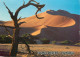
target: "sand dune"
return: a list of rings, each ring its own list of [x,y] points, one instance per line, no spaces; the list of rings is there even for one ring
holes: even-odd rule
[[[49,26],[54,27],[66,27],[75,25],[76,21],[75,23],[75,20],[69,17],[57,15],[51,15],[46,12],[48,11],[38,14],[38,16],[43,16],[45,18],[41,19],[38,19],[34,16],[29,17],[21,20],[20,22],[21,22],[25,21],[26,23],[21,25],[21,27],[33,27],[41,25]],[[8,22],[4,24],[6,24],[12,26],[13,24],[13,22],[8,21]]]
[[[30,33],[30,34],[38,36],[42,38],[44,38],[44,37],[49,39],[52,40],[76,40],[74,41],[79,40],[79,36],[77,32],[78,32],[79,25],[78,27],[79,23],[78,21],[79,21],[78,15],[74,15],[62,10],[55,11],[51,10],[49,10],[42,13],[39,13],[38,16],[41,17],[45,17],[42,19],[37,19],[35,15],[27,18],[24,18],[18,22],[27,22],[23,24],[19,27],[22,27],[20,34],[21,35],[26,33]],[[5,22],[5,25],[12,26],[13,26],[13,22],[11,21],[7,21],[9,22]],[[49,38],[50,37],[52,38]],[[60,38],[62,39],[59,39]]]

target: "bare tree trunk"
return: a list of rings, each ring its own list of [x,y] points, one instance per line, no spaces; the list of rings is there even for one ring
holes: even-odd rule
[[[18,48],[18,44],[17,40],[13,40],[13,41],[10,53],[8,54],[11,56],[16,56],[17,54]],[[14,39],[15,39],[15,38],[14,37]]]
[[[13,31],[13,35],[14,33],[13,37],[11,50],[9,54],[11,56],[16,56],[18,51],[18,47],[19,39],[19,29],[20,31],[19,26],[16,20],[14,24],[15,28]]]

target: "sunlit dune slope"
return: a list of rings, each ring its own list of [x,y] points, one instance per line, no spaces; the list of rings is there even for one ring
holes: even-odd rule
[[[33,27],[41,25],[49,26],[54,27],[66,27],[75,25],[76,21],[75,23],[75,20],[69,17],[58,15],[52,15],[47,13],[47,11],[39,14],[38,15],[38,16],[43,17],[45,18],[41,19],[37,19],[35,16],[35,15],[21,20],[20,22],[26,21],[25,22],[27,23],[22,24],[21,27]],[[8,21],[7,24],[8,25],[10,25],[11,27],[12,23],[13,22]]]
[[[22,28],[20,32],[20,35],[27,33],[30,33],[32,35],[37,36],[41,38],[45,38],[44,37],[49,39],[52,40],[62,40],[60,41],[64,40],[68,40],[77,41],[79,40],[79,33],[78,35],[79,27],[79,16],[74,14],[71,14],[65,11],[61,10],[56,11],[50,10],[46,11],[42,13],[39,13],[38,16],[41,17],[45,17],[42,19],[37,19],[35,15],[30,17],[24,18],[19,21],[19,23],[22,22],[26,22],[19,26]],[[4,23],[5,25],[9,26],[13,26],[13,22],[12,21],[8,21]],[[3,32],[2,29],[1,31]]]

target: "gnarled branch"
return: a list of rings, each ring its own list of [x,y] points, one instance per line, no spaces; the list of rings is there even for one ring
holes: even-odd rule
[[[24,2],[22,6],[17,9],[15,13],[15,17],[17,17],[20,10],[24,8],[30,6],[28,5],[33,5],[34,6],[38,9],[35,14],[38,19],[42,19],[44,17],[39,17],[37,16],[37,12],[41,10],[45,5],[38,5],[40,4],[36,2],[37,1],[31,0],[26,4],[24,6]],[[34,2],[37,4],[35,4],[30,2]]]
[[[41,5],[30,3],[30,5],[32,5],[36,7],[38,9],[35,14],[38,19],[41,19],[45,17],[38,17],[37,15],[38,11],[42,11],[40,10],[46,5]]]
[[[24,24],[22,23],[27,23],[25,22],[20,22],[19,25]]]
[[[20,21],[21,20],[21,16],[20,18],[16,21]]]
[[[12,19],[13,19],[13,12],[11,12],[9,8],[8,8],[4,2],[3,2],[9,13]]]
[[[6,28],[13,28],[9,26],[5,26],[3,23],[1,26],[0,24],[0,27],[4,27],[7,32],[8,32],[8,36],[11,38],[14,38],[10,35],[10,31]]]
[[[31,0],[26,4],[21,6],[17,9],[15,13],[15,17],[17,17],[20,10],[24,8],[29,6],[31,1]],[[24,4],[24,3],[23,2],[23,4]]]
[[[7,27],[4,26],[6,30],[8,33],[8,37],[13,38],[10,34],[10,32],[7,28]]]
[[[37,4],[39,4],[39,3],[33,0],[31,1],[34,2]]]
[[[25,1],[23,0],[23,5],[25,5]]]

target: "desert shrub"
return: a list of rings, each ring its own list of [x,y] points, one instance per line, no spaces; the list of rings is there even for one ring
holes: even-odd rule
[[[12,41],[13,40],[5,35],[0,35],[0,43],[11,43]]]
[[[64,40],[66,41],[61,41],[60,44],[68,44],[66,45],[72,44],[72,42],[68,40]]]
[[[27,33],[25,34],[23,34],[22,37],[27,37],[31,35]]]
[[[51,41],[52,44],[55,44],[57,42],[55,41]]]
[[[42,38],[44,39],[41,39],[42,44],[49,44],[50,42],[51,41],[46,38]]]
[[[0,43],[5,43],[6,39],[5,41],[6,35],[0,35]]]
[[[24,35],[23,33],[22,38],[25,38],[27,43],[30,44],[36,44],[36,43],[35,39],[38,38],[27,33],[25,34]]]
[[[12,43],[12,38],[8,37],[5,38],[5,43]]]
[[[74,44],[76,45],[80,45],[80,41],[79,43]]]

